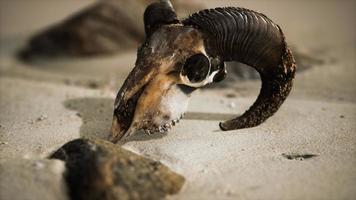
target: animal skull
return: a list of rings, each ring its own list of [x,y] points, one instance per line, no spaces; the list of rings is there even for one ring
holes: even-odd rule
[[[261,93],[253,106],[240,117],[220,124],[221,129],[226,130],[256,126],[261,123],[275,112],[287,96],[291,88],[291,84],[295,69],[294,61],[291,53],[287,47],[282,33],[278,26],[263,15],[250,10],[229,8],[200,11],[182,22],[178,20],[170,1],[162,1],[151,4],[146,10],[144,16],[146,39],[143,45],[138,49],[137,60],[134,68],[124,83],[116,98],[110,140],[116,142],[124,137],[128,136],[138,130],[144,130],[147,134],[167,131],[178,122],[187,108],[190,96],[193,91],[208,84],[224,80],[226,73],[224,62],[234,60],[246,63],[256,68],[261,73],[262,85]],[[243,31],[239,36],[233,32]],[[254,48],[247,48],[252,44]],[[263,36],[259,35],[262,29]],[[256,25],[256,20],[260,25]]]

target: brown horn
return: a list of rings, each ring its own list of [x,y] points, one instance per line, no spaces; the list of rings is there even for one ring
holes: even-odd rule
[[[211,56],[218,57],[224,61],[238,61],[254,67],[259,73],[262,81],[262,85],[259,96],[252,106],[241,116],[219,124],[222,130],[229,130],[252,127],[259,125],[276,112],[287,97],[292,87],[292,81],[295,75],[296,67],[293,56],[285,41],[284,35],[281,28],[264,15],[251,10],[240,8],[228,7],[226,8],[219,8],[200,11],[192,15],[183,21],[183,24],[192,26],[200,30],[206,37],[207,53]]]
[[[176,13],[170,1],[168,0],[161,0],[158,2],[156,2],[149,5],[146,9],[144,13],[144,19],[145,31],[147,36],[151,35],[159,26],[169,24],[179,23]]]

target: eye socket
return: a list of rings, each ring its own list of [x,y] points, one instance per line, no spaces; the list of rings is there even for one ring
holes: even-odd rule
[[[201,82],[207,78],[210,72],[210,62],[208,58],[203,54],[195,54],[187,59],[183,66],[182,71],[182,75],[185,76],[193,83]]]

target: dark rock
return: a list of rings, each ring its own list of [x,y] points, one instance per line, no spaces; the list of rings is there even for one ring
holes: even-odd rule
[[[309,159],[317,156],[319,155],[311,154],[295,154],[297,153],[287,154],[283,153],[282,156],[287,159],[290,160],[300,160]]]
[[[184,177],[173,172],[167,167],[156,161],[137,155],[109,142],[102,140],[97,140],[77,139],[66,144],[49,157],[53,159],[59,159],[65,161],[67,170],[65,176],[70,193],[71,199],[84,199],[89,200],[100,199],[104,200],[119,199],[163,199],[166,195],[178,193],[184,182]]]
[[[140,10],[145,9],[137,7],[141,5],[135,1],[125,1],[105,0],[97,3],[90,7],[79,12],[62,22],[51,27],[39,33],[31,38],[27,47],[20,52],[20,57],[25,60],[40,57],[73,56],[86,56],[102,54],[111,54],[120,50],[137,45],[139,40],[144,39],[143,31],[139,24],[137,24],[134,14],[130,14],[127,12],[122,12],[126,9],[131,10],[135,7]]]

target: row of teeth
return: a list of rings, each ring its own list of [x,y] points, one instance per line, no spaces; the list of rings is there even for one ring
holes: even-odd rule
[[[181,119],[185,116],[184,115],[183,113],[179,118],[179,119],[172,120],[171,122],[168,122],[163,125],[161,125],[157,128],[153,129],[144,129],[144,132],[148,135],[150,135],[157,132],[162,133],[167,132],[174,126],[178,123],[179,123],[180,119]]]

